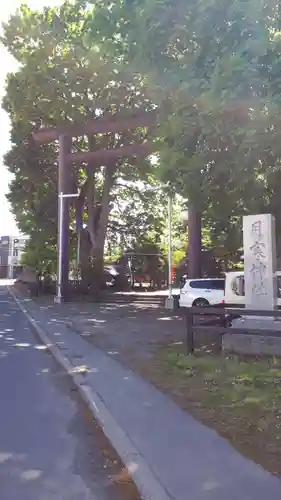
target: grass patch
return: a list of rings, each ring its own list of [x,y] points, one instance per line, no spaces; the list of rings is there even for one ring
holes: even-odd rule
[[[218,404],[220,400],[222,405],[241,406],[249,407],[251,411],[253,405],[258,406],[263,410],[272,411],[281,410],[281,362],[276,359],[268,359],[264,360],[256,359],[241,360],[238,356],[230,357],[213,357],[187,356],[173,350],[168,350],[167,354],[163,354],[167,367],[174,371],[178,376],[196,379],[196,384],[200,378],[205,395],[208,401]]]
[[[153,359],[149,360],[144,364],[138,366],[137,371],[152,382],[157,387],[168,394],[184,409],[188,411],[208,426],[215,428],[219,434],[225,437],[242,453],[255,461],[274,474],[281,475],[281,359],[274,359],[242,358],[238,356],[223,356],[207,355],[201,352],[195,355],[185,356],[180,350],[179,346],[167,348],[160,348]]]
[[[242,360],[236,356],[232,357],[188,356],[173,350],[168,350],[168,352],[162,353],[164,363],[166,364],[166,368],[171,370],[180,377],[189,379],[193,378],[199,386],[204,392],[204,397],[210,403],[226,405],[233,407],[242,406],[251,411],[253,406],[257,406],[264,411],[274,412],[281,411],[281,361],[276,359],[268,359],[264,360],[256,359],[252,359]]]

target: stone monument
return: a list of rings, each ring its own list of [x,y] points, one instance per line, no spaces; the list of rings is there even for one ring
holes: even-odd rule
[[[232,326],[245,331],[248,333],[234,334],[229,333],[223,336],[223,349],[245,354],[262,355],[281,355],[281,325],[280,321],[275,321],[274,317],[269,315],[268,317],[259,316],[258,311],[264,310],[273,311],[277,306],[276,254],[275,218],[270,214],[257,214],[243,217],[244,272],[245,296],[245,308],[249,310],[257,310],[257,316],[246,316],[233,320]],[[251,330],[261,330],[260,335],[251,334]],[[280,336],[274,332],[280,329]],[[265,334],[261,334],[263,329]]]
[[[246,309],[259,310],[274,310],[277,306],[276,260],[275,218],[270,214],[261,214],[257,215],[243,216],[243,234],[244,256],[245,303]]]

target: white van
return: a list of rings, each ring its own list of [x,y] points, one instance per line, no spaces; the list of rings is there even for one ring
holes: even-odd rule
[[[244,271],[242,270],[240,271],[235,271],[226,273],[225,277],[225,281],[224,302],[226,304],[234,305],[238,305],[245,306],[245,298],[244,275]],[[278,306],[281,306],[281,271],[276,271],[277,280],[277,284],[278,298],[277,302]]]

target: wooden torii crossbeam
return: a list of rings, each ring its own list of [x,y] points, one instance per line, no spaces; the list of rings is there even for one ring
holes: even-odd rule
[[[52,142],[58,140],[59,144],[58,192],[58,193],[69,194],[69,166],[73,163],[88,163],[105,164],[122,157],[129,157],[141,155],[147,155],[153,152],[153,143],[146,142],[134,144],[126,145],[122,147],[99,150],[94,152],[82,152],[72,153],[71,149],[72,145],[72,138],[91,134],[118,133],[144,127],[153,127],[156,123],[156,113],[148,112],[128,117],[119,117],[117,114],[109,118],[100,117],[84,122],[68,122],[60,126],[53,128],[41,128],[33,131],[32,136],[36,143],[41,144]],[[64,203],[59,203],[59,207],[63,207],[63,211],[58,210],[59,218],[58,253],[57,292],[56,296],[58,303],[67,297],[69,270],[69,205],[67,197]],[[59,275],[62,279],[59,283]]]
[[[64,125],[53,128],[43,128],[36,130],[34,130],[32,134],[35,141],[39,144],[47,143],[58,140],[61,135],[73,137],[91,134],[106,133],[114,133],[123,132],[127,130],[132,130],[141,127],[145,127],[154,126],[156,122],[156,114],[153,112],[148,112],[129,117],[120,117],[118,120],[118,114],[108,118],[101,117],[83,122],[68,122]]]

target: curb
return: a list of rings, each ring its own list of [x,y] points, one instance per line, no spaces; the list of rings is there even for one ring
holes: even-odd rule
[[[25,308],[12,289],[8,285],[7,289],[15,302],[26,317],[32,328],[46,346],[56,360],[64,369],[74,382],[81,396],[91,412],[95,421],[99,424],[104,434],[111,444],[127,469],[139,492],[142,500],[173,500],[165,488],[158,479],[143,457],[139,452],[130,438],[119,425],[104,403],[101,396],[85,383],[84,376],[75,372],[75,368],[67,358],[62,354],[57,346],[53,343],[45,332],[38,324]]]

